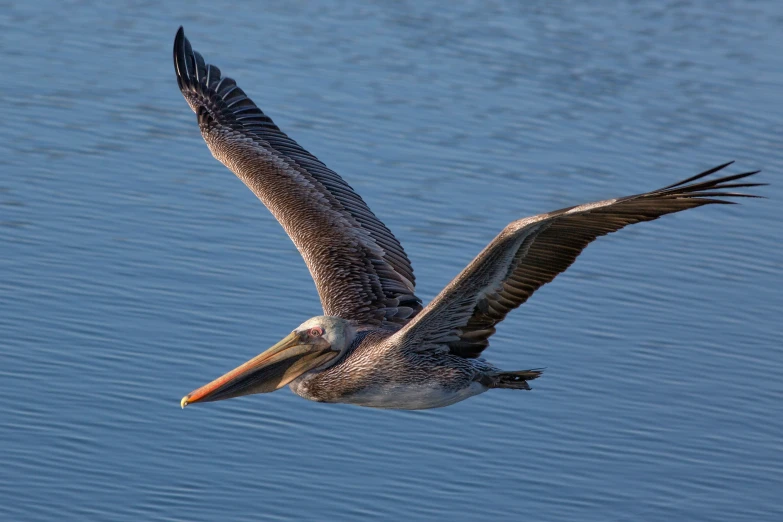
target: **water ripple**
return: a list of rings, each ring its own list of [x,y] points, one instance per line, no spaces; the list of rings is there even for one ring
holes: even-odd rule
[[[722,4],[693,1],[644,4],[469,2],[446,10],[432,2],[235,4],[231,9],[201,1],[188,5],[139,3],[123,8],[97,3],[4,4],[0,42],[10,83],[1,95],[7,123],[0,131],[0,449],[0,516],[12,520],[422,519],[532,518],[546,520],[780,520],[783,349],[780,216],[781,110],[780,6],[773,2]],[[345,177],[402,240],[417,270],[419,296],[431,299],[506,223],[519,217],[568,205],[652,189],[731,158],[743,169],[764,168],[764,200],[670,217],[599,240],[570,270],[506,320],[486,355],[503,368],[548,367],[532,393],[492,392],[440,411],[391,412],[309,403],[286,391],[178,410],[181,394],[251,357],[321,309],[306,268],[280,227],[238,180],[212,159],[176,86],[170,64],[171,39],[182,23],[202,51],[232,77],[289,133]]]

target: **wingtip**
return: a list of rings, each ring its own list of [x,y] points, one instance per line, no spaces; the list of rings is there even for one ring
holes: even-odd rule
[[[732,160],[725,163],[701,172],[700,173],[678,182],[662,188],[661,191],[670,189],[675,188],[700,179],[715,173],[733,164],[736,160]]]
[[[185,36],[183,26],[180,26],[175,36],[173,48],[173,57],[175,72],[177,76],[178,84],[181,90],[189,84],[189,75],[187,60],[189,43]]]
[[[699,174],[701,176],[706,176],[714,173],[724,169],[730,166],[735,163],[736,160],[731,160],[724,163],[709,169]]]
[[[185,39],[184,27],[180,25],[175,35],[174,46],[175,52],[177,51],[176,50],[181,44]]]

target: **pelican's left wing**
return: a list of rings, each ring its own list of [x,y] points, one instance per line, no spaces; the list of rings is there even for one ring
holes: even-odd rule
[[[235,173],[267,207],[282,225],[304,258],[316,285],[325,314],[353,320],[370,325],[403,324],[422,308],[414,292],[415,279],[410,261],[397,239],[344,180],[285,134],[251,101],[232,79],[223,76],[217,66],[206,64],[199,52],[194,52],[181,27],[174,41],[174,61],[178,85],[189,105],[197,115],[201,132],[213,156]]]
[[[663,215],[709,204],[733,203],[716,197],[754,197],[725,190],[762,185],[757,183],[732,183],[757,173],[751,172],[704,181],[695,182],[729,165],[725,164],[668,187],[647,193],[572,207],[520,220],[510,224],[421,312],[391,339],[397,346],[416,346],[421,350],[446,350],[456,355],[471,358],[478,357],[489,344],[489,338],[495,331],[495,325],[504,319],[508,312],[522,304],[539,288],[567,269],[588,244],[600,236],[617,231],[630,224],[653,220]]]

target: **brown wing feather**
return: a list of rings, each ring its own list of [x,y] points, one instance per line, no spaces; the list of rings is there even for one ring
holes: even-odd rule
[[[370,325],[403,324],[422,309],[414,290],[415,280],[410,261],[396,238],[343,179],[281,131],[246,95],[231,78],[223,77],[217,67],[206,64],[199,52],[194,52],[181,27],[174,42],[174,61],[178,84],[185,98],[198,117],[199,128],[213,155],[235,173],[269,209],[282,225],[302,255],[313,277],[326,315],[338,316]]]
[[[551,281],[570,266],[589,243],[602,236],[632,224],[656,219],[664,215],[708,204],[727,204],[733,202],[714,198],[723,197],[755,197],[726,190],[763,185],[758,183],[731,183],[757,173],[757,171],[692,183],[725,167],[728,163],[702,173],[687,180],[656,191],[569,208],[520,220],[509,225],[413,320],[397,334],[399,342],[406,345],[414,344],[422,349],[441,349],[468,358],[478,357],[489,344],[489,338],[495,331],[495,327],[509,312],[522,304],[541,286]]]

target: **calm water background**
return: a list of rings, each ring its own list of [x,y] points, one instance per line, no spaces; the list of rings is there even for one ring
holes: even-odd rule
[[[447,9],[437,2],[309,3],[130,2],[122,9],[97,2],[1,2],[0,47],[3,65],[0,140],[0,518],[6,520],[176,520],[428,518],[560,520],[783,520],[783,367],[781,202],[783,198],[783,2],[675,2],[649,7],[637,2],[525,2],[470,2]],[[496,391],[442,410],[415,412],[379,411],[304,401],[287,391],[179,410],[179,397],[258,353],[320,310],[313,284],[298,253],[268,212],[232,174],[212,159],[175,84],[170,47],[180,23],[199,51],[239,83],[280,126],[347,179],[403,242],[417,270],[419,295],[429,301],[504,225],[512,219],[573,204],[657,188],[726,160],[738,159],[737,169],[764,168],[765,200],[688,212],[599,240],[569,271],[505,320],[487,356],[503,368],[548,367],[532,393]]]

